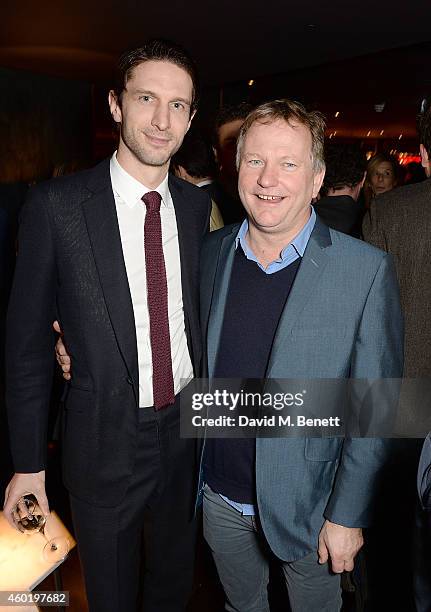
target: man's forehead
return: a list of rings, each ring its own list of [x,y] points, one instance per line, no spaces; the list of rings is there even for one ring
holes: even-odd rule
[[[146,60],[129,69],[127,81],[125,83],[125,90],[128,84],[131,87],[138,86],[142,84],[145,85],[144,81],[147,82],[157,82],[165,87],[174,86],[180,86],[192,90],[193,88],[193,83],[190,75],[184,68],[174,63],[167,60]]]
[[[280,130],[294,130],[305,131],[309,132],[309,128],[305,125],[299,121],[294,118],[285,119],[280,117],[275,117],[268,119],[257,119],[250,125],[249,132],[253,129],[257,129],[274,128]]]
[[[264,121],[256,120],[249,128],[245,136],[245,146],[249,140],[257,141],[256,140],[269,147],[289,147],[295,144],[302,145],[309,144],[310,149],[312,140],[311,133],[308,127],[302,123],[294,119],[290,120],[286,120],[282,118],[275,118],[272,120]]]

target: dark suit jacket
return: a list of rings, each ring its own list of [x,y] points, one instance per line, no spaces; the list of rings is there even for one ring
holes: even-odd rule
[[[370,209],[363,222],[363,235],[365,240],[394,255],[400,287],[401,300],[405,321],[405,353],[404,376],[408,378],[421,377],[431,377],[431,318],[430,314],[431,294],[431,259],[430,255],[431,241],[431,178],[423,182],[401,187],[382,194],[372,201]]]
[[[63,470],[65,484],[75,495],[97,505],[108,506],[119,503],[126,490],[135,457],[139,398],[137,349],[134,316],[123,255],[109,170],[109,160],[90,170],[44,183],[31,190],[23,211],[19,237],[19,250],[8,315],[7,350],[7,399],[12,453],[16,472],[36,472],[45,468],[47,417],[53,367],[54,336],[51,323],[57,316],[64,332],[73,365],[73,378],[69,386],[65,407],[63,447]],[[198,313],[198,282],[200,245],[208,227],[210,202],[205,192],[175,177],[169,177],[169,185],[177,218],[180,252],[183,298],[188,345],[196,373],[200,370],[202,352]]]
[[[239,198],[232,198],[226,191],[219,181],[215,180],[213,182],[203,187],[212,199],[217,205],[222,215],[224,223],[226,225],[242,221],[246,215],[245,211]]]
[[[18,225],[18,219],[28,188],[27,184],[21,183],[13,183],[9,184],[0,184],[0,272],[1,276],[0,281],[0,302],[4,309],[7,305],[15,263],[16,255],[16,236]],[[4,341],[1,346],[3,352]]]
[[[429,385],[425,380],[425,387],[417,380],[431,377],[431,319],[430,315],[431,293],[431,178],[423,182],[400,187],[380,195],[373,200],[363,222],[363,236],[365,240],[393,254],[400,286],[401,302],[405,321],[404,378],[401,389],[398,413],[398,435],[422,438],[429,427]],[[427,511],[417,512],[415,538],[413,549],[410,541],[397,540],[392,549],[385,550],[385,560],[395,554],[397,559],[410,557],[413,551],[417,611],[431,610],[431,596],[430,581],[431,559],[430,548],[431,523],[430,466],[431,462],[430,443],[428,438],[425,442],[418,477],[419,495]],[[385,529],[398,529],[400,524],[408,535],[411,529],[412,513],[416,503],[416,494],[413,475],[419,460],[419,439],[398,440],[393,464],[385,479],[390,496],[394,490],[403,491],[402,499],[394,506],[390,497],[381,500],[381,514],[385,519],[383,534],[388,540],[392,533],[385,535]],[[389,572],[397,577],[397,569],[393,573],[389,564]]]
[[[8,271],[8,255],[7,251],[8,243],[8,213],[0,207],[0,395],[2,392],[3,372],[4,360],[3,362],[4,344],[4,336],[5,316],[8,294],[8,280],[9,276]],[[0,404],[2,401],[1,396],[0,398]]]
[[[316,212],[327,226],[357,238],[359,239],[360,235],[362,216],[362,207],[359,202],[355,201],[352,197],[345,195],[327,196],[320,198],[313,206]]]
[[[330,229],[317,219],[288,299],[281,316],[273,343],[266,373],[266,379],[364,379],[397,378],[402,374],[403,329],[396,275],[391,257],[365,243]],[[262,527],[271,549],[282,560],[293,561],[316,549],[319,532],[325,519],[349,527],[363,527],[369,524],[372,504],[379,490],[379,472],[388,454],[389,446],[386,440],[375,438],[279,438],[257,437],[256,442],[256,477],[257,499]],[[233,261],[238,226],[230,226],[208,235],[204,245],[201,261],[201,324],[208,343],[208,375],[213,375]],[[381,395],[374,410],[382,416],[385,412],[385,397]]]

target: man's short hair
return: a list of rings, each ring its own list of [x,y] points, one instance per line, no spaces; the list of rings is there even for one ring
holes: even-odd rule
[[[219,142],[219,128],[228,123],[239,120],[245,120],[254,107],[250,104],[246,102],[241,102],[240,104],[223,106],[218,111],[214,123],[212,137],[213,144],[216,148]]]
[[[210,177],[214,176],[215,170],[215,162],[213,153],[209,144],[198,134],[194,134],[189,132],[186,135],[180,148],[171,159],[171,166],[174,168],[183,167],[189,175],[196,179]]]
[[[347,186],[352,188],[356,185],[363,179],[367,164],[366,156],[359,146],[354,144],[331,143],[325,145],[324,153],[325,157],[326,169],[323,186],[323,191],[326,192],[331,189],[337,190]]]
[[[125,52],[119,59],[116,67],[115,86],[114,90],[117,97],[121,102],[122,91],[123,92],[129,79],[131,78],[134,68],[147,61],[163,61],[172,63],[185,70],[189,75],[192,81],[193,88],[192,93],[191,112],[196,110],[198,99],[198,76],[196,66],[193,60],[182,46],[176,43],[162,39],[153,39],[141,46],[132,50]]]
[[[254,109],[246,118],[241,128],[238,139],[237,148],[237,168],[239,168],[245,137],[248,131],[254,123],[258,122],[262,124],[270,124],[280,119],[286,121],[290,126],[293,123],[298,123],[308,128],[310,131],[312,139],[312,158],[313,168],[315,172],[321,171],[325,169],[324,153],[324,143],[325,121],[323,114],[318,111],[314,111],[308,112],[302,104],[298,102],[285,99],[279,99],[263,104]]]
[[[418,131],[420,143],[424,146],[429,156],[431,156],[431,104],[429,104],[427,109],[422,113],[418,117]]]

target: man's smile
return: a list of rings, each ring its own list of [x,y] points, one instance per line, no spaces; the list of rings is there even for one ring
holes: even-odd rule
[[[157,146],[165,146],[172,140],[169,138],[152,135],[147,133],[144,133],[148,140],[153,144]]]
[[[262,200],[270,201],[275,202],[280,202],[283,198],[284,200],[284,196],[276,195],[270,195],[256,194],[256,197]]]

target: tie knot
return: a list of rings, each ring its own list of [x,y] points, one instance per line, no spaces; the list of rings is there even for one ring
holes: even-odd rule
[[[143,195],[142,200],[145,204],[148,212],[159,212],[161,204],[161,195],[156,191],[150,191]]]

